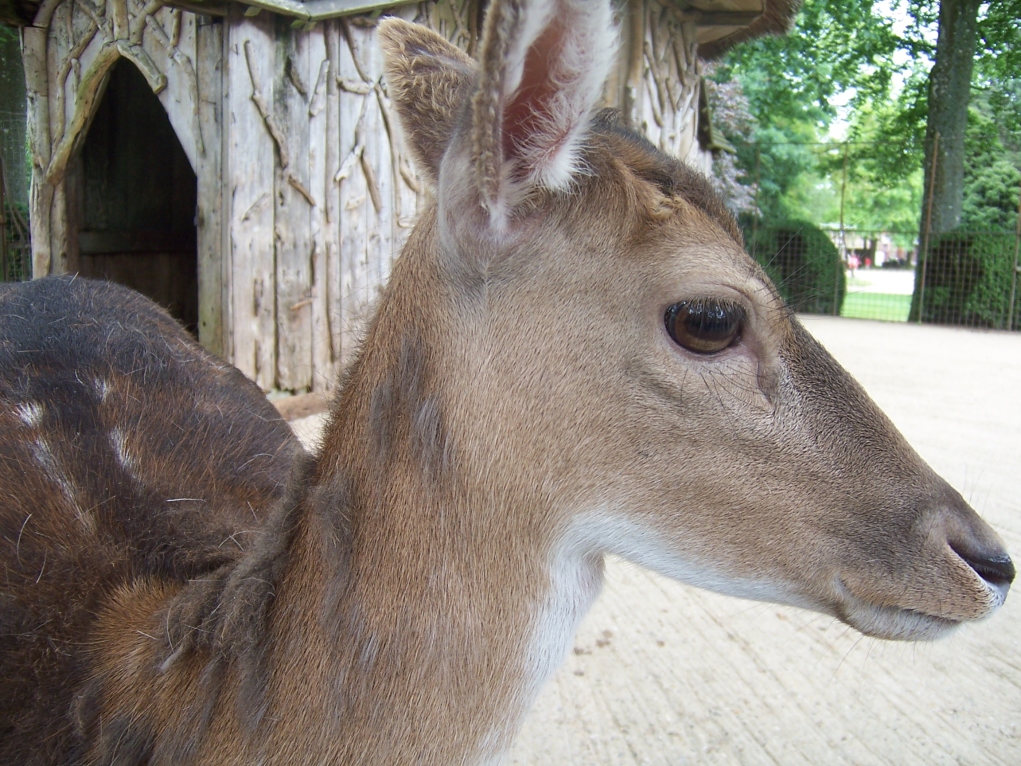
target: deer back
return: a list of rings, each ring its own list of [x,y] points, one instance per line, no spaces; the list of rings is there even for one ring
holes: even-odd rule
[[[291,463],[301,449],[287,426],[254,383],[201,349],[167,313],[136,293],[113,284],[66,278],[47,278],[28,283],[0,285],[0,427],[0,485],[5,489],[0,511],[5,576],[0,611],[0,679],[0,762],[62,763],[74,737],[71,714],[75,694],[90,675],[80,648],[91,640],[90,625],[101,605],[129,582],[149,579],[179,582],[201,577],[237,559],[282,493]],[[54,737],[52,719],[66,716]]]

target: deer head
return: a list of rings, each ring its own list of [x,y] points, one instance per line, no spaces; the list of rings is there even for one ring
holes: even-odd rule
[[[610,551],[672,577],[726,593],[798,605],[832,614],[868,634],[888,638],[931,638],[964,621],[985,617],[1002,604],[1015,570],[996,535],[918,456],[866,394],[792,316],[763,272],[743,250],[740,232],[703,177],[656,150],[611,113],[594,113],[616,45],[608,4],[578,0],[512,0],[491,5],[478,66],[435,33],[391,18],[380,26],[390,90],[418,165],[436,186],[436,205],[407,246],[408,267],[396,271],[389,295],[416,288],[431,303],[402,317],[429,339],[432,420],[443,432],[441,449],[473,491],[521,509],[551,545],[553,588],[582,588],[569,571]]]

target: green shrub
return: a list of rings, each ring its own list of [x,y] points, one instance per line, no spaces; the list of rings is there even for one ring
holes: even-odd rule
[[[846,289],[846,281],[839,253],[827,234],[813,224],[802,221],[785,221],[777,223],[759,223],[756,227],[746,223],[744,231],[748,251],[764,268],[789,306],[800,313],[837,314],[843,301]]]
[[[1006,328],[1015,252],[1015,237],[1013,233],[976,233],[957,229],[943,235],[929,248],[924,269],[924,289],[922,299],[922,322],[997,328]],[[1012,329],[1021,326],[1018,315],[1021,296],[1015,295]],[[920,290],[916,288],[916,305]]]

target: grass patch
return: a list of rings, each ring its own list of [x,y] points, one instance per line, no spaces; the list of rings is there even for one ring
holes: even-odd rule
[[[844,299],[840,313],[841,317],[900,322],[906,322],[909,314],[912,295],[857,292],[848,292]]]

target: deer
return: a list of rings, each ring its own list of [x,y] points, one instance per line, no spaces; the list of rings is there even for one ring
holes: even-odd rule
[[[870,637],[925,641],[992,614],[1003,604],[1016,571],[998,535],[918,455],[857,383],[805,330],[743,247],[739,228],[704,176],[656,150],[617,113],[599,108],[617,37],[609,0],[492,0],[477,62],[430,30],[392,17],[378,24],[388,89],[417,168],[433,191],[392,270],[357,356],[342,374],[315,454],[292,449],[285,434],[260,450],[292,461],[283,491],[266,493],[258,524],[211,506],[193,534],[213,542],[242,528],[255,530],[222,558],[185,533],[142,517],[119,538],[125,551],[90,554],[87,572],[72,570],[77,552],[60,544],[61,526],[75,527],[76,486],[62,484],[63,460],[93,466],[92,453],[60,454],[27,424],[54,406],[41,383],[38,401],[20,400],[4,409],[9,445],[0,448],[3,487],[27,485],[20,507],[2,499],[4,611],[30,608],[74,622],[64,636],[52,620],[4,632],[9,645],[50,642],[49,654],[3,653],[3,698],[13,686],[35,729],[6,712],[3,746],[6,761],[99,764],[487,764],[501,761],[536,694],[567,654],[580,621],[600,592],[605,556],[616,555],[667,576],[726,594],[799,606],[833,616]],[[130,439],[132,458],[120,460],[140,486],[174,475],[176,493],[191,485],[195,466],[164,461],[153,468]],[[43,559],[82,580],[88,603],[69,604],[40,566]],[[197,438],[227,449],[240,438],[198,414]],[[97,450],[112,442],[117,420],[95,423]],[[4,381],[47,372],[25,369],[7,357]],[[250,468],[234,461],[214,468],[243,483]],[[151,543],[170,552],[145,567]],[[99,544],[76,530],[76,545],[89,551]],[[50,445],[52,460],[32,454],[32,444]],[[135,396],[162,396],[150,380]],[[102,566],[115,555],[129,560],[120,568]],[[96,508],[94,526],[115,524]]]
[[[236,561],[284,493],[292,464],[303,449],[261,390],[238,371],[202,349],[168,313],[134,291],[115,284],[72,277],[49,277],[29,282],[0,284],[0,467],[3,580],[0,595],[0,763],[81,763],[86,756],[69,717],[72,702],[90,676],[85,659],[91,623],[108,598],[135,579],[162,578],[183,582]]]

